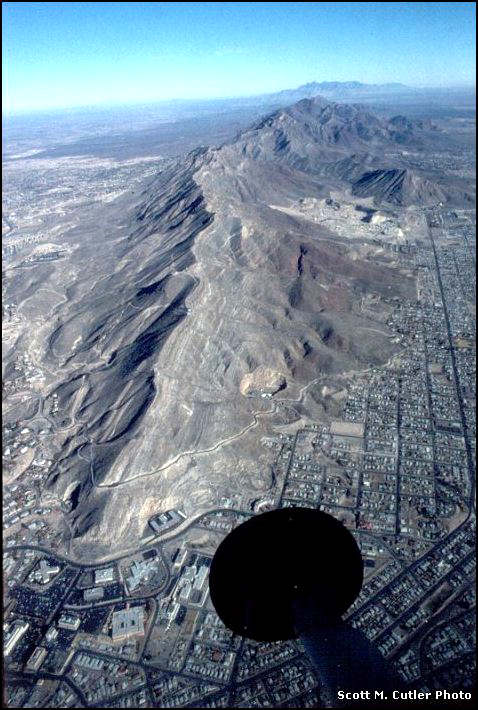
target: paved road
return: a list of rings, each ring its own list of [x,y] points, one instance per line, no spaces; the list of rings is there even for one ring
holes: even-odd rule
[[[229,512],[244,516],[249,516],[248,512],[236,509],[228,508],[211,508],[211,509],[195,514],[169,532],[163,534],[153,535],[135,547],[124,551],[100,558],[91,562],[83,562],[59,553],[53,551],[45,547],[28,544],[15,545],[8,547],[4,547],[5,551],[26,550],[33,550],[54,556],[72,566],[84,569],[91,569],[110,562],[119,561],[137,553],[159,544],[167,540],[171,540],[180,535],[206,517],[214,513],[223,512]]]
[[[452,366],[456,394],[464,436],[467,459],[467,464],[471,489],[469,499],[470,503],[470,507],[474,507],[475,474],[467,424],[462,397],[459,377],[455,354],[447,304],[444,291],[437,250],[428,220],[427,221],[429,238],[434,256],[437,278],[440,290],[445,321]]]

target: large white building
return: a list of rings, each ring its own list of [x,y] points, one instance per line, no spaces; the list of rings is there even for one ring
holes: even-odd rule
[[[44,660],[47,654],[47,649],[43,647],[39,646],[35,648],[26,665],[27,670],[37,671],[40,667]]]
[[[18,620],[14,622],[13,626],[4,636],[4,655],[5,657],[9,656],[16,646],[20,640],[29,628],[29,623],[25,621],[18,621]]]
[[[32,576],[32,580],[40,584],[45,585],[49,583],[60,571],[60,567],[57,565],[50,565],[44,558],[40,562],[38,567],[33,571]]]
[[[80,617],[73,613],[63,612],[60,616],[58,620],[58,627],[61,628],[71,630],[76,630],[79,628],[81,621]]]
[[[114,571],[114,567],[108,567],[110,568],[100,569],[95,571],[95,584],[105,584],[114,581],[115,577]]]
[[[124,638],[131,635],[144,634],[144,607],[140,606],[136,606],[113,613],[112,620],[112,638],[115,640]]]

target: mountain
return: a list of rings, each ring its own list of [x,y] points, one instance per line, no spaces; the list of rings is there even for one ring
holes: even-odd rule
[[[421,121],[408,121],[404,124],[401,117],[395,117],[389,120],[378,117],[359,104],[346,104],[328,101],[321,96],[309,99],[303,99],[289,107],[275,111],[259,121],[238,137],[237,142],[244,144],[249,141],[253,149],[267,149],[277,155],[291,149],[303,155],[310,155],[310,151],[316,152],[325,147],[343,149],[348,152],[360,150],[371,153],[376,148],[397,148],[397,144],[418,147],[421,143],[424,125]]]
[[[412,170],[406,169],[380,169],[363,173],[360,177],[352,183],[352,194],[361,197],[373,197],[377,205],[383,202],[404,206],[418,205],[423,206],[451,203],[456,204],[473,204],[473,197],[463,190],[458,189],[452,186],[444,186],[436,182],[429,180]]]
[[[60,453],[48,483],[54,494],[70,502],[69,523],[82,543],[74,553],[107,552],[140,539],[152,512],[179,506],[187,516],[219,506],[222,498],[238,493],[255,498],[266,495],[273,478],[270,455],[260,443],[263,436],[302,422],[327,419],[335,405],[321,394],[325,386],[342,387],[346,374],[385,363],[399,348],[385,322],[395,299],[416,298],[414,272],[398,266],[395,258],[369,242],[352,190],[396,203],[397,193],[422,199],[405,167],[404,145],[417,150],[428,140],[427,126],[380,118],[355,105],[342,105],[314,97],[273,112],[219,148],[200,148],[168,167],[137,191],[108,204],[100,218],[68,234],[77,277],[69,282],[66,301],[57,307],[54,320],[44,317],[44,352],[37,354],[53,377],[43,415],[60,418],[56,444]],[[60,289],[64,273],[45,264],[30,284],[18,281],[18,288]],[[282,384],[272,399],[248,396],[247,381],[278,381]],[[372,315],[361,307],[371,299],[375,305]]]
[[[338,82],[334,81],[330,82],[317,82],[313,81],[305,84],[293,89],[284,90],[268,95],[271,100],[283,103],[289,103],[298,101],[304,98],[310,98],[320,95],[330,100],[357,99],[373,96],[386,96],[415,93],[420,93],[417,89],[411,88],[399,83],[373,84],[367,84],[356,81]]]
[[[352,194],[363,197],[373,196],[379,200],[400,205],[409,205],[416,204],[423,205],[436,204],[440,202],[446,202],[448,198],[446,192],[437,185],[421,177],[409,170],[390,169],[388,170],[377,170],[364,173],[361,177],[352,184]]]
[[[410,166],[407,157],[409,153],[419,154],[442,147],[443,136],[430,120],[412,120],[399,114],[390,118],[377,116],[361,105],[330,102],[319,96],[309,99],[303,99],[288,107],[279,109],[267,115],[237,136],[236,140],[222,148],[223,154],[234,153],[237,160],[246,156],[254,161],[271,162],[296,169],[311,175],[326,177],[330,181],[349,184],[356,195],[375,198],[379,201],[389,201],[393,204],[424,205],[468,200],[463,190],[439,184],[435,179],[420,173],[416,165]]]

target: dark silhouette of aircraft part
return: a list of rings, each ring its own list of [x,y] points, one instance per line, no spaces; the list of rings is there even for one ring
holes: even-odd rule
[[[209,579],[211,600],[222,622],[236,634],[259,641],[270,642],[300,638],[332,700],[337,698],[337,691],[388,690],[399,685],[379,652],[363,633],[344,622],[341,618],[360,593],[363,581],[363,563],[360,551],[352,534],[334,517],[317,510],[305,508],[284,508],[255,516],[235,528],[220,544],[211,563]]]
[[[363,582],[363,563],[359,548],[350,532],[337,520],[328,514],[308,508],[290,508],[272,511],[251,518],[234,529],[219,545],[211,565],[210,574],[210,589],[212,602],[225,625],[236,633],[260,641],[276,641],[297,638],[295,610],[300,599],[312,598],[323,619],[339,619],[358,596]]]

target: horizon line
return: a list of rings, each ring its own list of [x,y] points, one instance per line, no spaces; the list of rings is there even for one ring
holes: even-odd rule
[[[464,89],[472,89],[476,91],[476,83],[465,83],[435,86],[431,85],[417,86],[412,86],[398,82],[386,82],[379,84],[369,84],[355,80],[340,81],[330,80],[318,81],[314,80],[290,89],[282,89],[275,91],[268,91],[255,94],[242,94],[215,96],[193,97],[174,97],[125,100],[117,99],[92,103],[83,103],[60,106],[47,106],[39,108],[32,107],[28,108],[2,110],[2,118],[28,114],[36,114],[74,110],[90,110],[98,108],[109,108],[131,106],[152,105],[183,102],[188,103],[200,102],[229,101],[233,100],[261,98],[289,91],[296,91],[305,86],[317,83],[332,83],[339,84],[358,83],[364,86],[379,87],[394,85],[399,85],[411,91],[442,91]]]

